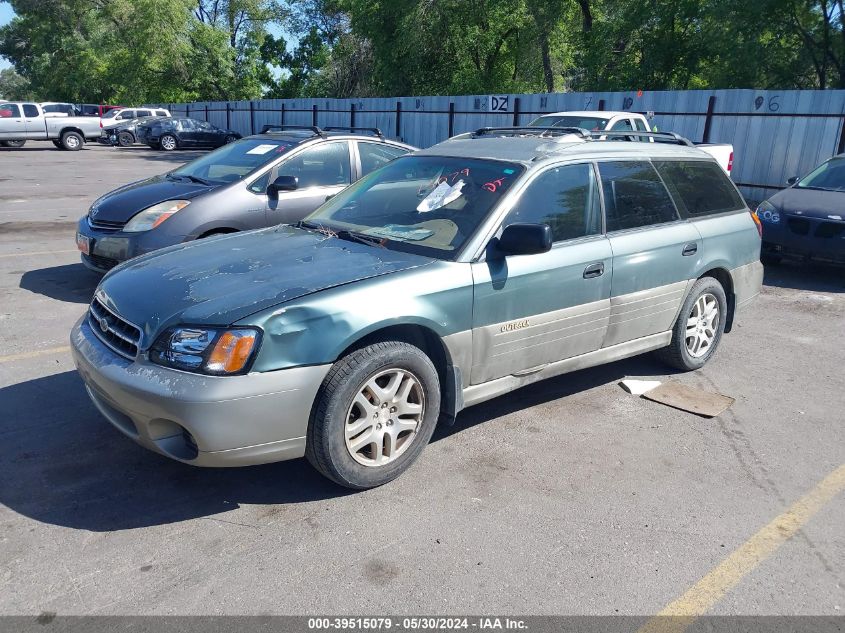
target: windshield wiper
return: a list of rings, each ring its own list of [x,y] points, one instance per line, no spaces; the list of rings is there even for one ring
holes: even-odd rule
[[[209,186],[213,183],[208,180],[192,175],[188,174],[178,174],[168,173],[167,178],[171,180],[181,180],[186,178],[191,181],[196,183],[205,185]]]
[[[347,241],[353,241],[372,246],[378,246],[383,247],[382,238],[374,237],[344,229],[335,229],[313,222],[302,220],[293,225],[297,228],[315,231],[328,237],[335,237]]]

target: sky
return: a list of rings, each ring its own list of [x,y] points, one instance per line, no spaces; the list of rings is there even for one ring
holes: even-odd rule
[[[0,2],[0,27],[10,22],[14,14],[10,4],[4,2]],[[9,62],[4,58],[0,56],[0,70],[1,70],[10,66]]]

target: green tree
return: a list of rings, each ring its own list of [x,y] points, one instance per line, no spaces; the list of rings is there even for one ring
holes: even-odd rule
[[[16,72],[11,68],[0,69],[0,98],[11,101],[23,101],[33,99],[33,94],[27,80]]]

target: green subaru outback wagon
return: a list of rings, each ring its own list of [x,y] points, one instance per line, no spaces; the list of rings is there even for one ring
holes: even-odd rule
[[[438,423],[447,423],[464,408],[549,377],[654,350],[673,367],[692,371],[709,361],[740,310],[759,293],[762,277],[759,224],[729,179],[713,159],[676,135],[652,134],[649,142],[597,139],[581,129],[484,128],[393,161],[332,198],[302,222],[175,246],[122,264],[102,279],[86,315],[73,328],[71,339],[76,364],[96,408],[121,432],[153,451],[197,466],[239,466],[306,456],[321,473],[344,486],[360,489],[385,484],[407,469],[421,453]]]

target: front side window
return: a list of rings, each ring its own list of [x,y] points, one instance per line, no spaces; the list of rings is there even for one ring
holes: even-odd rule
[[[719,165],[708,161],[659,161],[654,164],[678,205],[691,218],[744,209],[746,205]]]
[[[366,142],[359,142],[358,146],[361,168],[361,176],[366,175],[385,165],[396,158],[409,153],[406,149],[389,145]]]
[[[292,176],[298,178],[298,188],[303,189],[311,187],[345,185],[350,183],[350,159],[347,141],[322,143],[305,150],[284,163],[279,169],[278,176]]]
[[[279,158],[293,146],[281,140],[251,138],[238,141],[228,144],[185,165],[170,173],[174,176],[190,176],[220,183],[234,182],[242,179]]]
[[[40,116],[39,112],[38,107],[33,104],[24,104],[23,107],[24,116],[31,118]]]
[[[156,110],[155,113],[156,116],[167,116],[167,115],[166,111],[162,110]]]
[[[653,166],[648,161],[613,161],[598,163],[604,198],[606,217],[606,228],[608,232],[659,224],[679,219],[676,208]]]
[[[620,119],[611,127],[611,131],[633,131],[633,127],[629,119]]]
[[[528,126],[549,127],[573,127],[580,128],[592,131],[598,131],[605,130],[609,120],[607,118],[595,117],[571,116],[566,116],[544,115],[532,121]]]
[[[19,106],[15,104],[4,103],[0,103],[0,118],[19,118],[21,115]]]
[[[136,113],[135,118],[139,118],[151,116],[151,111],[149,110],[138,110]]]
[[[649,131],[647,126],[645,122],[641,119],[635,119],[635,125],[637,130],[642,131]]]
[[[507,216],[503,226],[515,223],[530,223],[547,224],[551,227],[554,241],[557,242],[601,233],[601,214],[598,191],[593,169],[589,163],[556,167],[541,174],[530,183]]]
[[[417,253],[443,259],[451,259],[477,230],[524,170],[521,165],[498,161],[449,157],[408,155],[396,159],[334,196],[306,219],[304,226],[331,232],[347,231],[372,239],[385,248]]]
[[[796,184],[796,188],[841,191],[845,190],[845,159],[841,158],[833,158],[819,166],[808,175],[803,178]],[[0,105],[0,110],[4,107]]]

